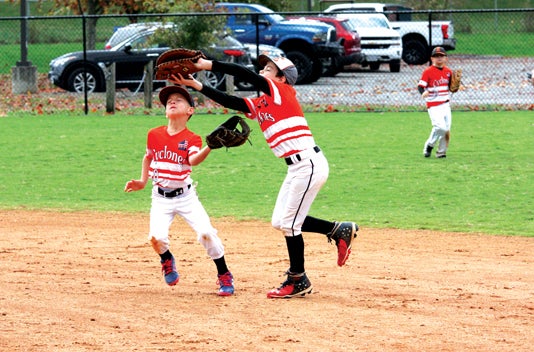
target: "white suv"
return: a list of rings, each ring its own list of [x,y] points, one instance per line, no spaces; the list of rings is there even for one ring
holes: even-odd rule
[[[359,13],[355,14],[347,13],[339,13],[336,17],[349,19],[360,35],[362,54],[366,57],[366,61],[362,62],[362,66],[369,66],[372,71],[378,70],[382,63],[388,63],[391,72],[400,72],[400,65],[402,54],[402,41],[399,33],[393,29],[385,14],[371,13]]]

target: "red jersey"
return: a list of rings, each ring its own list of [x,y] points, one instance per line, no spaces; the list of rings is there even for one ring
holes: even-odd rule
[[[419,81],[418,86],[422,87],[428,90],[429,94],[426,99],[425,97],[427,108],[439,105],[450,100],[449,84],[452,72],[446,65],[441,69],[433,65],[425,69],[420,80]]]
[[[251,119],[257,120],[268,144],[275,156],[282,158],[312,148],[316,145],[313,137],[296,96],[296,90],[290,85],[266,79],[268,81],[271,95],[263,94],[256,98],[245,98],[246,103],[250,111],[246,116]]]
[[[189,162],[189,156],[198,153],[202,145],[202,138],[186,128],[177,134],[171,136],[167,132],[167,126],[162,126],[151,129],[148,133],[146,153],[146,157],[150,159],[149,176],[152,180],[154,185],[165,188],[170,188],[174,189],[187,186],[192,182],[190,175],[192,168]]]

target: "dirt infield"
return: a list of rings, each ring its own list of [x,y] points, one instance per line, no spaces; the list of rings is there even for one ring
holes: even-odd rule
[[[100,213],[59,213],[39,211],[0,211],[0,351],[334,351],[531,351],[534,344],[534,238],[527,238],[420,231],[383,230],[362,228],[346,267],[336,267],[336,249],[321,235],[305,234],[308,275],[314,286],[313,294],[298,299],[282,300],[266,299],[266,292],[280,283],[288,266],[285,241],[268,223],[215,220],[214,224],[225,243],[227,262],[236,280],[236,295],[224,298],[216,296],[216,269],[188,226],[179,219],[172,226],[172,245],[181,279],[176,287],[164,285],[157,257],[146,240],[148,215]]]

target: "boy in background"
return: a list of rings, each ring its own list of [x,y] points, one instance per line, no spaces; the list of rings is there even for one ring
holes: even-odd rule
[[[428,138],[424,145],[423,154],[426,158],[430,157],[434,147],[439,143],[436,153],[436,158],[446,158],[446,154],[450,140],[450,133],[452,118],[450,104],[450,83],[452,74],[452,70],[446,66],[447,60],[447,52],[441,47],[435,47],[431,54],[431,59],[432,65],[425,69],[418,84],[418,91],[425,100],[427,109],[432,125],[432,129]]]

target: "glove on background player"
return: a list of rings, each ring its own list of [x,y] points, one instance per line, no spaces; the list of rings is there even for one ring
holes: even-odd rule
[[[462,69],[455,69],[457,70],[453,70],[450,82],[449,90],[454,93],[458,91],[460,87],[462,75]]]

